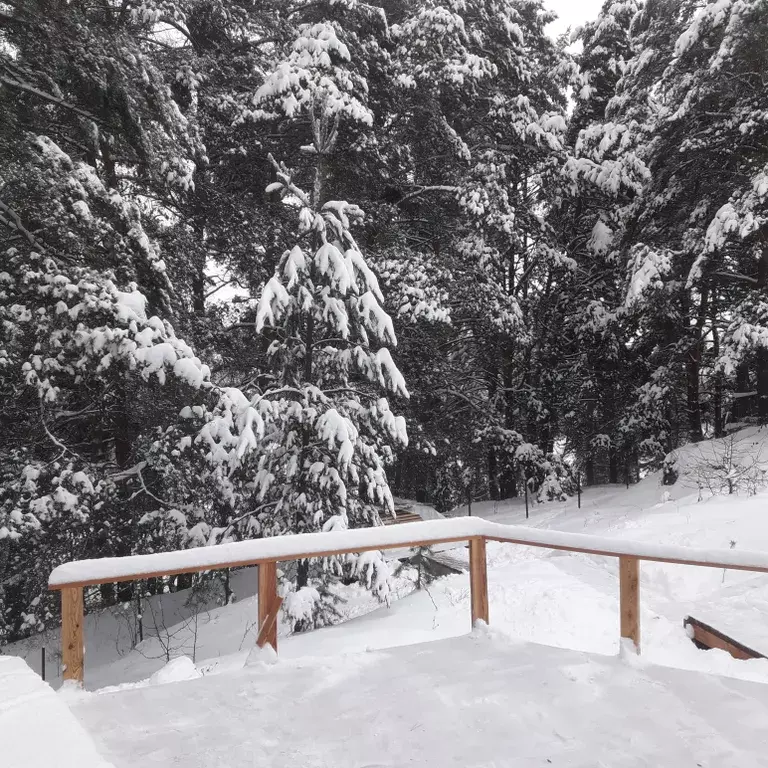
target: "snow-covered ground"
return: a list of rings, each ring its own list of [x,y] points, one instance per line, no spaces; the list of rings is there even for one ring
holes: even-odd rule
[[[740,431],[732,441],[699,444],[678,451],[679,480],[672,486],[662,486],[660,473],[648,477],[634,487],[610,486],[586,490],[579,510],[576,499],[531,507],[531,518],[526,522],[523,500],[473,503],[473,513],[495,522],[598,535],[603,537],[706,548],[768,550],[768,490],[752,495],[711,495],[709,488],[700,488],[703,475],[709,484],[717,473],[708,466],[727,449],[737,465],[752,466],[753,458],[768,461],[767,430],[751,429]],[[555,552],[516,545],[488,543],[491,625],[518,639],[603,654],[616,654],[618,647],[618,580],[616,559]],[[768,575],[685,566],[642,563],[641,570],[642,645],[644,658],[658,664],[711,671],[768,682],[768,661],[740,662],[719,651],[699,652],[688,639],[681,622],[690,613],[768,655]],[[131,650],[126,617],[111,612],[86,618],[86,687],[95,688],[146,679],[166,663],[167,656],[190,655],[206,673],[240,666],[255,640],[257,575],[254,568],[233,574],[234,591],[238,599],[234,605],[204,610],[191,619],[184,592],[155,598],[144,609],[145,632],[152,634],[156,618],[161,638],[151,637]],[[295,658],[412,644],[461,635],[470,629],[468,575],[461,574],[440,579],[426,591],[414,592],[412,579],[399,578],[395,590],[398,597],[390,608],[378,607],[365,591],[352,587],[345,590],[347,622],[305,635],[280,637],[280,657]],[[4,649],[25,656],[33,669],[39,669],[39,644],[58,648],[58,636],[54,633]],[[56,684],[57,664],[49,662],[48,671]],[[458,547],[451,554],[466,558],[466,549]],[[453,515],[467,514],[459,508]]]
[[[488,542],[490,621],[495,636],[449,641],[470,631],[469,583],[467,573],[441,578],[427,590],[416,591],[408,575],[398,578],[392,607],[378,607],[362,588],[345,588],[347,622],[294,637],[281,628],[278,663],[273,667],[245,666],[255,640],[257,574],[254,568],[232,574],[236,603],[191,613],[184,593],[154,597],[144,609],[144,627],[149,634],[157,616],[160,633],[131,649],[127,619],[113,612],[86,618],[86,688],[122,685],[111,693],[83,694],[72,706],[116,766],[127,764],[121,753],[164,766],[207,733],[208,724],[190,717],[199,697],[235,712],[233,722],[212,720],[260,764],[281,764],[328,765],[400,765],[382,760],[380,738],[396,743],[398,735],[415,751],[419,728],[440,742],[442,732],[461,735],[460,743],[481,745],[475,762],[453,743],[454,765],[504,765],[508,754],[525,756],[508,764],[547,765],[545,757],[572,755],[560,765],[606,766],[663,765],[768,765],[768,758],[749,757],[764,742],[721,730],[723,708],[741,718],[747,731],[768,713],[751,702],[767,695],[734,679],[768,683],[768,660],[738,661],[720,651],[700,651],[690,642],[681,623],[692,614],[768,656],[768,575],[653,563],[641,563],[642,670],[613,658],[619,653],[617,560]],[[522,500],[473,503],[472,514],[500,523],[673,545],[768,552],[768,491],[757,489],[768,457],[768,430],[747,429],[730,441],[693,445],[677,453],[678,480],[673,486],[662,486],[660,472],[629,488],[614,486],[586,490],[579,510],[576,500],[533,506],[527,522]],[[301,690],[318,701],[345,693],[349,687],[366,718],[356,719],[345,709],[327,711],[331,727],[323,756],[311,752],[312,733],[296,713],[278,708],[283,686],[295,703]],[[601,758],[587,761],[588,744],[579,742],[567,721],[556,719],[570,707],[576,718],[596,718],[590,726],[609,751],[613,730],[624,728],[632,750],[619,762],[607,750]],[[499,740],[493,761],[479,740],[464,732],[487,722],[490,734],[503,732],[508,714],[523,751],[511,751]],[[58,647],[57,635],[47,635],[2,650],[24,656],[39,670],[39,644]],[[360,751],[345,762],[329,745],[343,733],[359,735]],[[236,732],[238,717],[246,718],[250,728],[267,709],[267,725],[282,712],[286,723],[256,730],[245,740]],[[380,705],[389,713],[380,728],[367,732],[363,723],[374,723],[375,687],[385,681]],[[528,702],[541,730],[523,736],[531,722],[515,713]],[[502,696],[488,670],[495,663],[512,690]],[[200,753],[210,755],[211,764],[230,737]],[[665,721],[665,706],[673,713],[683,700],[690,709]],[[661,667],[720,674],[729,680],[689,674]],[[434,688],[435,717],[422,713]],[[734,495],[727,495],[728,475],[742,485]],[[441,640],[446,642],[395,651],[380,650]],[[631,683],[646,693],[624,690],[624,709],[620,708],[622,685]],[[136,720],[124,720],[125,708],[141,710]],[[168,655],[194,657],[196,664],[182,658],[165,667]],[[463,718],[445,713],[452,699]],[[466,559],[466,548],[457,545],[451,556]],[[519,644],[524,641],[568,650],[559,651]],[[699,743],[708,745],[708,755],[696,758]],[[537,747],[546,741],[552,749],[546,754]],[[658,723],[647,710],[659,708]],[[288,732],[301,735],[285,745]],[[550,724],[545,703],[552,698]],[[398,696],[404,710],[395,715]],[[169,712],[170,726],[158,713]],[[591,703],[582,714],[579,701]],[[673,724],[682,734],[672,739]],[[160,718],[150,727],[150,715]]]
[[[247,766],[334,768],[393,768],[402,766],[558,768],[755,768],[766,765],[768,750],[768,686],[713,676],[638,664],[632,658],[605,657],[517,642],[480,630],[473,635],[403,648],[280,661],[274,664],[257,660],[240,670],[192,681],[93,695],[72,702],[73,711],[92,735],[105,758],[118,768],[184,766],[188,768],[236,768]]]

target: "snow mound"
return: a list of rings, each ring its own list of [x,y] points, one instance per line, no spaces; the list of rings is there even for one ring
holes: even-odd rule
[[[163,667],[151,676],[149,682],[152,685],[165,684],[200,678],[201,674],[197,669],[192,659],[186,656],[181,656],[171,660]]]
[[[277,654],[271,645],[266,645],[262,648],[255,646],[249,653],[245,661],[246,666],[269,665],[275,664],[277,662],[278,658]]]

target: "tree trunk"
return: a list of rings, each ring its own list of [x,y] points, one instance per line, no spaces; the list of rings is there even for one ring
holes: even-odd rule
[[[761,348],[757,352],[757,382],[758,416],[761,422],[768,421],[768,350]],[[766,287],[768,284],[768,245],[764,245],[762,250],[760,259],[758,263],[758,281],[757,288],[761,294],[765,294]]]
[[[192,273],[191,281],[193,305],[193,311],[197,314],[202,316],[205,312],[205,279],[202,267],[195,267]]]
[[[750,405],[753,399],[747,396],[742,396],[734,399],[731,411],[733,421],[739,422],[749,415]],[[750,382],[749,367],[746,363],[742,363],[737,366],[735,387],[737,395],[744,394],[750,391]]]
[[[196,178],[194,196],[191,201],[191,217],[192,226],[198,248],[194,249],[190,255],[192,259],[191,282],[193,305],[194,312],[201,316],[205,314],[206,287],[205,283],[206,249],[205,245],[209,211],[209,196],[205,173],[201,170],[195,174]]]
[[[302,559],[297,562],[297,575],[296,584],[297,590],[308,585],[309,573],[309,559]]]
[[[757,352],[756,368],[757,374],[758,417],[761,423],[768,421],[768,350],[761,348]]]
[[[701,291],[701,297],[696,319],[696,324],[693,330],[691,346],[688,351],[686,362],[686,406],[688,426],[688,437],[691,442],[698,442],[703,439],[700,386],[701,355],[703,340],[703,329],[707,315],[709,294],[709,286],[704,286]]]
[[[698,348],[689,352],[686,364],[687,398],[688,434],[690,442],[697,442],[703,440],[703,434],[701,422],[701,411],[699,385],[700,369],[699,353]]]
[[[489,493],[491,500],[500,500],[500,487],[498,475],[498,464],[495,449],[489,448],[487,457]]]
[[[613,446],[609,448],[609,484],[618,484],[619,470],[619,466],[618,457],[616,449]]]
[[[587,456],[585,464],[585,484],[588,486],[595,486],[595,469],[594,458],[591,454]]]
[[[714,386],[712,399],[713,407],[713,422],[714,438],[721,438],[725,433],[724,427],[723,404],[723,375],[721,370],[716,369],[714,375]],[[716,296],[713,296],[711,304],[711,328],[713,344],[712,348],[714,361],[716,367],[720,352],[720,345],[719,332],[717,326],[717,307]]]

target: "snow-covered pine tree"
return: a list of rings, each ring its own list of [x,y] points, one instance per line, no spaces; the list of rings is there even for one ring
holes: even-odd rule
[[[727,406],[725,372],[741,391],[762,390],[756,415],[768,418],[768,355],[763,344],[765,320],[762,298],[768,267],[765,246],[765,120],[765,44],[766,5],[759,0],[725,2],[647,3],[633,21],[635,55],[628,63],[607,110],[608,122],[601,143],[618,147],[617,167],[629,168],[639,160],[648,170],[632,202],[621,211],[618,238],[626,274],[624,309],[638,326],[632,346],[637,359],[647,360],[647,370],[622,423],[645,439],[644,445],[659,457],[684,440],[698,441],[710,430],[722,433]]]
[[[574,36],[583,43],[583,51],[575,57],[579,68],[572,81],[574,104],[567,135],[567,158],[561,174],[561,195],[550,216],[564,250],[576,263],[562,297],[566,330],[560,354],[567,362],[562,413],[560,425],[577,467],[583,472],[587,484],[621,481],[625,470],[634,477],[635,448],[633,435],[619,429],[619,420],[636,379],[632,358],[627,350],[633,327],[616,308],[621,304],[624,268],[616,253],[613,234],[619,228],[622,210],[637,192],[630,175],[617,169],[614,144],[627,134],[624,126],[607,126],[606,107],[615,94],[616,86],[633,54],[630,26],[639,6],[635,0],[606,0],[597,18],[581,27]]]
[[[387,346],[396,344],[392,321],[386,312],[376,276],[368,266],[349,228],[363,216],[358,206],[328,199],[336,158],[334,153],[343,125],[370,127],[374,117],[365,103],[367,85],[342,38],[340,23],[325,19],[298,25],[295,36],[253,97],[251,109],[242,120],[280,121],[303,130],[309,117],[312,143],[301,148],[312,160],[312,196],[308,196],[270,156],[275,181],[266,188],[269,197],[282,197],[288,211],[297,214],[294,243],[289,243],[260,297],[255,329],[271,341],[268,356],[273,378],[248,400],[238,419],[243,428],[234,456],[235,463],[244,462],[256,472],[252,484],[260,504],[270,504],[270,513],[261,514],[256,532],[266,535],[335,529],[380,524],[380,513],[392,514],[394,508],[384,466],[393,459],[393,446],[406,444],[405,420],[391,413],[384,391],[408,397],[403,378],[392,359]],[[286,596],[285,611],[298,629],[327,619],[326,579],[320,578],[325,569],[361,579],[382,599],[388,599],[389,570],[379,553],[328,563],[299,562],[295,570],[295,590]],[[222,406],[226,412],[233,402],[230,396]],[[333,2],[319,13],[336,11]],[[261,439],[253,437],[254,425]]]
[[[393,459],[393,446],[407,444],[404,418],[393,414],[384,393],[408,397],[406,385],[387,348],[396,344],[392,321],[382,307],[383,299],[376,277],[367,264],[349,228],[362,217],[362,210],[344,201],[329,201],[314,207],[308,196],[293,183],[286,169],[275,164],[276,181],[270,186],[297,215],[297,241],[286,250],[260,298],[255,329],[271,340],[269,354],[274,374],[272,384],[248,399],[240,392],[227,391],[213,419],[203,428],[202,437],[211,443],[213,457],[225,457],[235,469],[245,461],[254,469],[252,485],[260,504],[269,504],[270,511],[261,515],[258,532],[263,535],[335,530],[381,524],[380,514],[393,514],[394,508],[384,466]],[[360,578],[382,601],[389,598],[389,570],[380,553],[372,552],[331,562],[299,562],[295,576],[295,590],[286,595],[285,612],[299,627],[324,620],[326,572]]]
[[[29,249],[10,248],[3,251],[4,268],[0,273],[0,425],[5,439],[0,451],[3,475],[0,487],[0,602],[7,635],[13,637],[43,628],[58,609],[58,601],[47,589],[47,576],[53,567],[69,559],[133,553],[138,539],[138,519],[144,498],[153,504],[142,473],[144,464],[135,443],[144,426],[139,419],[158,424],[175,418],[179,393],[188,396],[207,381],[208,369],[166,321],[147,313],[147,298],[133,285],[121,291],[112,273],[63,264],[54,255]],[[103,591],[102,598],[115,597]]]
[[[687,370],[689,430],[696,435],[711,414],[716,434],[722,434],[727,411],[732,404],[734,422],[749,415],[768,422],[768,305],[764,297],[768,283],[768,120],[768,92],[764,84],[768,67],[768,4],[763,0],[710,2],[694,15],[675,42],[673,59],[666,73],[668,95],[664,116],[673,129],[668,140],[681,143],[674,172],[678,186],[690,212],[682,242],[685,289],[689,292],[695,350]],[[729,399],[734,390],[742,395],[754,390],[756,397]],[[712,406],[707,414],[703,412],[699,400]],[[693,376],[702,378],[701,386],[694,386]]]
[[[22,1],[4,9],[0,41],[0,375],[0,635],[13,638],[41,628],[58,612],[59,601],[47,589],[47,574],[66,559],[131,554],[138,548],[138,517],[158,503],[152,495],[150,473],[143,474],[142,439],[150,429],[175,422],[182,403],[197,400],[209,371],[168,322],[179,303],[156,235],[194,184],[195,161],[205,158],[195,125],[182,116],[162,72],[140,46],[128,10],[72,3],[46,4]],[[110,604],[117,597],[111,584],[89,596],[90,605]]]
[[[640,7],[638,0],[605,0],[596,19],[586,23],[577,30],[572,37],[582,43],[583,48],[578,57],[578,72],[573,80],[575,106],[569,123],[570,133],[576,134],[587,125],[604,122],[606,107],[615,94],[616,86],[632,55],[630,26]]]
[[[429,368],[415,364],[408,378],[414,393],[414,409],[426,426],[409,459],[405,481],[438,478],[441,507],[464,501],[461,474],[450,467],[472,465],[479,487],[497,497],[517,492],[517,450],[524,445],[539,443],[543,472],[555,427],[556,370],[551,363],[549,338],[534,351],[535,330],[557,335],[557,321],[548,313],[567,265],[553,245],[552,234],[540,213],[550,205],[544,175],[554,167],[565,133],[565,87],[572,64],[543,29],[551,18],[540,3],[436,1],[415,6],[391,31],[398,46],[394,64],[399,92],[398,117],[390,119],[400,152],[390,152],[400,195],[397,205],[399,242],[392,253],[410,267],[414,251],[431,265],[432,295],[447,294],[441,303],[450,308],[451,326],[423,324],[403,341],[414,346],[414,354],[433,345],[447,352]]]

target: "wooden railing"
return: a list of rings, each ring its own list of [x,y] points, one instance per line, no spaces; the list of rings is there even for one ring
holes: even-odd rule
[[[72,562],[58,567],[50,574],[49,589],[61,591],[63,679],[82,683],[84,674],[83,613],[83,589],[88,586],[244,566],[258,566],[258,646],[269,644],[277,651],[277,617],[281,601],[277,593],[277,562],[362,552],[368,550],[395,549],[463,542],[469,542],[471,609],[472,625],[479,620],[489,623],[486,551],[486,541],[494,541],[619,558],[620,636],[633,642],[638,653],[640,648],[639,587],[639,564],[640,560],[768,573],[768,553],[727,550],[705,550],[603,538],[589,535],[503,525],[476,518],[460,518],[327,533],[302,534],[247,541],[173,552]]]

